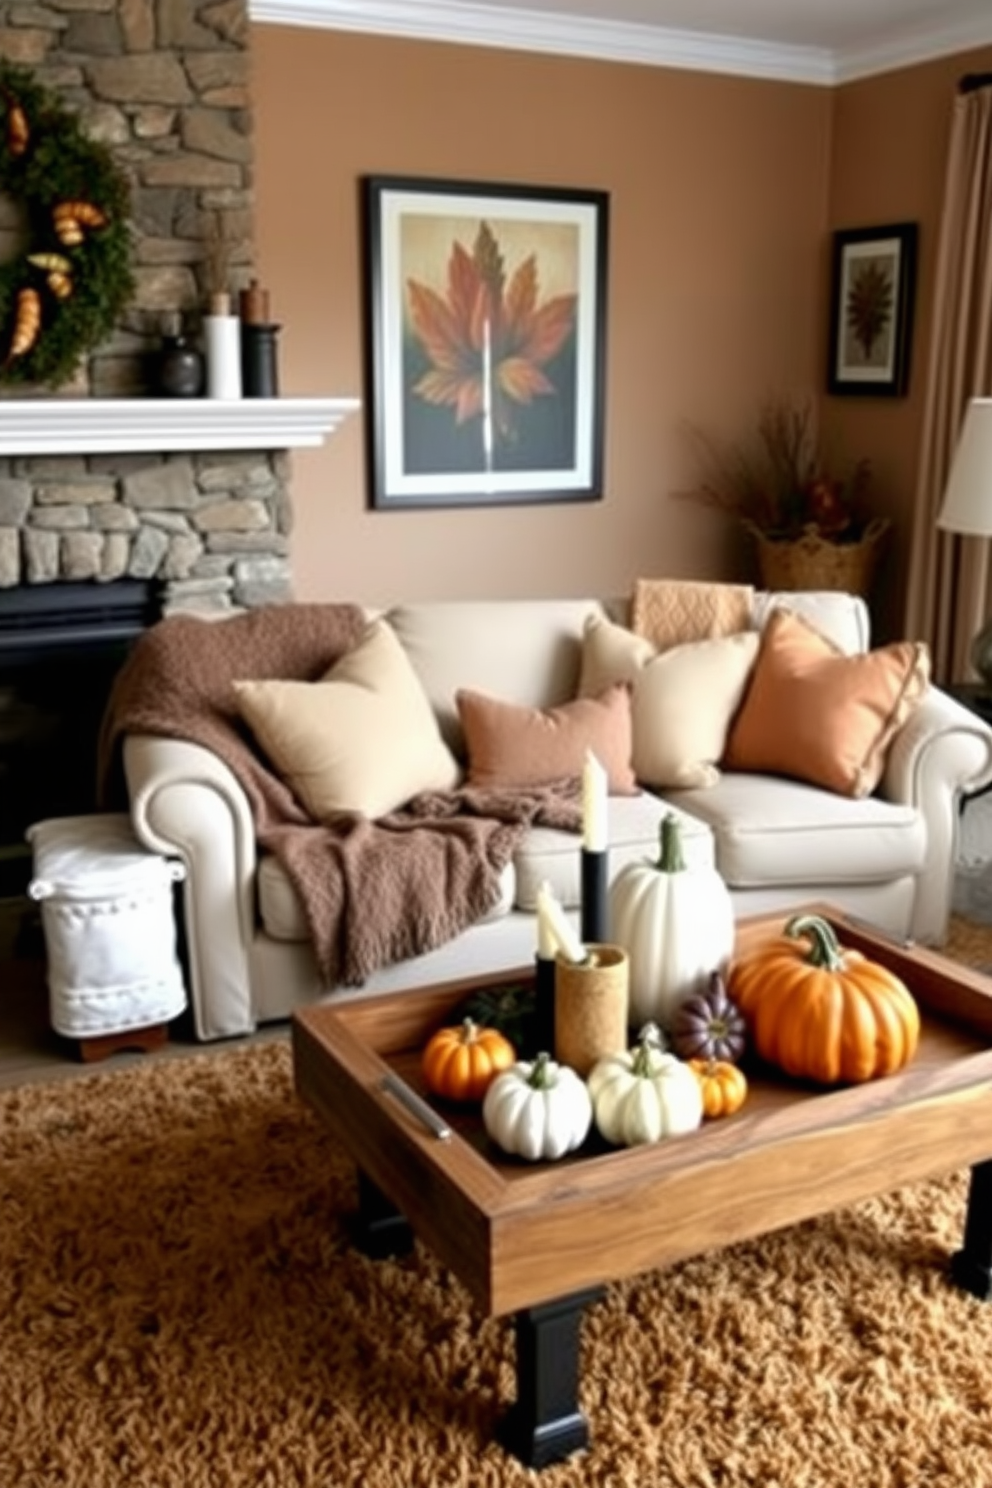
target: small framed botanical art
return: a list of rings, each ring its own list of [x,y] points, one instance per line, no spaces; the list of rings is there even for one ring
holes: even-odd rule
[[[594,500],[602,496],[608,199],[604,192],[398,177],[369,177],[364,180],[372,507],[390,509]]]
[[[834,233],[831,283],[828,390],[834,394],[904,395],[908,386],[916,264],[917,224],[901,223],[881,227],[844,230]]]

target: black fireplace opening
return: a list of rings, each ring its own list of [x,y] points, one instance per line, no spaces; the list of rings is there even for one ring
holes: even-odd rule
[[[31,851],[25,835],[33,821],[89,813],[97,809],[97,741],[111,685],[136,638],[162,615],[159,586],[149,580],[120,580],[107,583],[65,582],[0,591],[0,899],[24,895],[31,877]]]

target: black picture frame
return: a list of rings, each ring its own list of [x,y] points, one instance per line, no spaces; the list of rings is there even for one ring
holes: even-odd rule
[[[913,221],[880,226],[841,230],[833,234],[831,276],[828,392],[837,395],[904,396],[908,388],[915,289],[918,227]]]
[[[607,310],[609,196],[602,191],[379,175],[362,179],[365,263],[370,505],[382,510],[590,501],[602,498]]]

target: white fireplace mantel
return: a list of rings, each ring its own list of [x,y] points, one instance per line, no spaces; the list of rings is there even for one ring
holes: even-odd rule
[[[197,399],[24,399],[0,398],[0,456],[57,455],[265,449],[271,451],[320,445],[361,402],[355,398]]]

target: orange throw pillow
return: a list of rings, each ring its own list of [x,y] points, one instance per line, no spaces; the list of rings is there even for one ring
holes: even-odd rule
[[[871,794],[882,776],[888,744],[928,688],[930,655],[924,643],[900,642],[861,654],[847,655],[793,611],[781,608],[774,610],[766,623],[747,692],[730,730],[723,763],[727,769],[788,775],[855,798]]]
[[[609,793],[617,795],[636,794],[638,789],[631,762],[632,738],[630,695],[627,686],[619,683],[606,689],[598,698],[583,698],[546,710],[511,704],[471,690],[459,690],[455,697],[467,748],[469,785],[492,787],[531,787],[582,774],[586,751],[590,749],[607,772]]]

